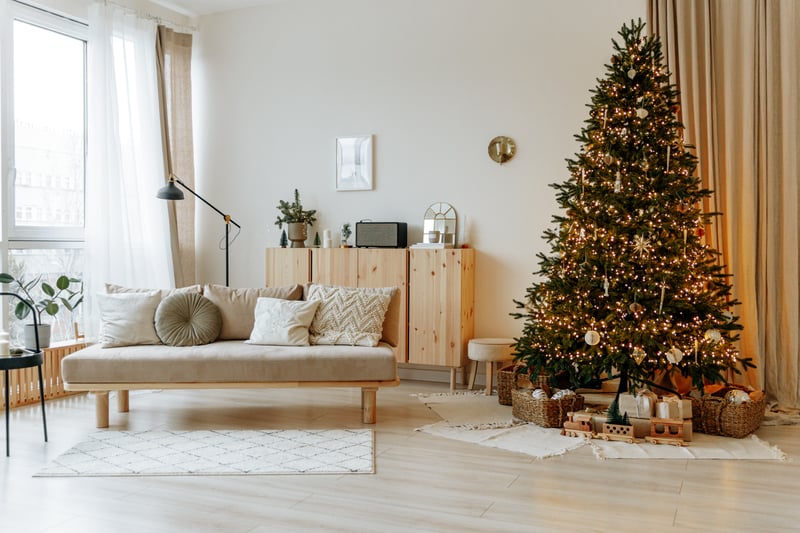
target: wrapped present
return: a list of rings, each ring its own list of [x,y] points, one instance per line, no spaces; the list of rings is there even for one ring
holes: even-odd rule
[[[620,413],[627,413],[629,417],[642,418],[649,418],[654,414],[657,397],[654,393],[645,389],[637,392],[635,396],[629,393],[625,394],[620,394],[619,399],[619,407]]]
[[[659,418],[676,419],[692,419],[692,407],[691,400],[687,399],[682,399],[676,396],[663,396],[661,400],[656,405],[655,416]]]

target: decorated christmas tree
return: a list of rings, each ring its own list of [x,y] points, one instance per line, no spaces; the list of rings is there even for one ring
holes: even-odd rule
[[[618,32],[623,42],[612,41],[615,52],[604,76],[592,91],[589,117],[577,138],[582,146],[574,159],[568,160],[569,180],[553,185],[561,212],[553,217],[554,227],[543,232],[551,253],[538,253],[541,280],[529,287],[514,316],[526,321],[516,345],[516,357],[534,377],[543,371],[575,388],[619,376],[621,391],[652,383],[655,377],[677,372],[700,389],[707,382],[724,382],[730,373],[751,365],[749,359],[740,358],[734,345],[741,327],[732,311],[737,302],[732,299],[729,278],[718,261],[719,252],[707,245],[703,237],[706,226],[720,214],[703,211],[703,200],[711,194],[694,174],[697,161],[684,144],[677,89],[670,83],[658,38],[643,35],[644,23],[632,21]]]

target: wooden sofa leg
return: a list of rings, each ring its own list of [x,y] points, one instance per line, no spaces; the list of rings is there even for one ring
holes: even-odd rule
[[[109,391],[95,391],[96,405],[96,428],[105,428],[109,427]]]
[[[376,398],[377,388],[362,388],[362,422],[366,424],[372,424],[376,423]]]
[[[125,413],[129,412],[129,391],[125,390],[118,390],[117,393],[117,410],[121,413]]]

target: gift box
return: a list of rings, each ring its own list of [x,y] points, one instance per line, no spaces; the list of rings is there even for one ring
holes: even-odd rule
[[[629,417],[644,418],[649,418],[654,415],[657,396],[652,392],[648,390],[643,390],[634,395],[630,393],[620,394],[619,399],[619,410],[622,414],[627,413]]]
[[[692,404],[691,400],[678,398],[677,396],[665,396],[655,405],[655,415],[657,418],[676,419],[692,419]]]

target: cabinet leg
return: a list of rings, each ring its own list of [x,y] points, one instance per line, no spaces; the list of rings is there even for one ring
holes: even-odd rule
[[[455,391],[456,388],[457,374],[458,367],[451,367],[450,372],[450,390],[451,392]]]

